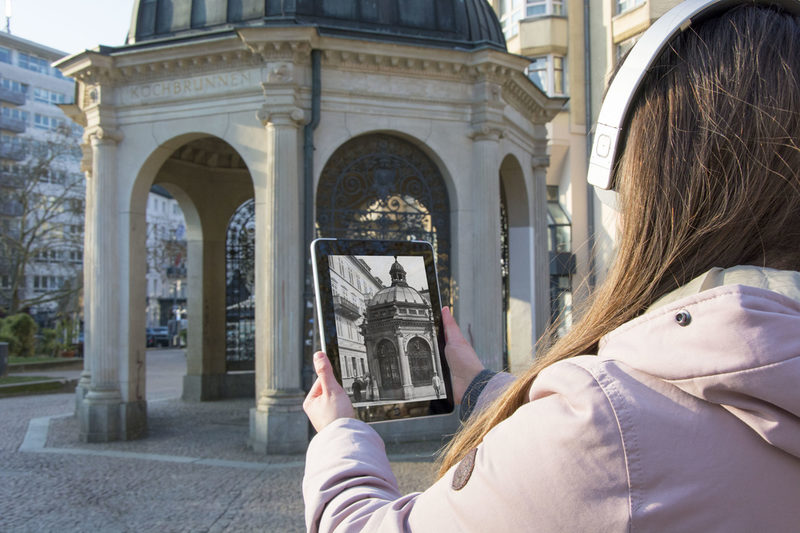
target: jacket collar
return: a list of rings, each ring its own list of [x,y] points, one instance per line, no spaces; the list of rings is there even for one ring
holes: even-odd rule
[[[714,269],[660,300],[644,314],[606,335],[601,341],[598,356],[601,360],[614,361],[672,384],[691,396],[719,405],[731,413],[771,444],[800,458],[800,395],[796,392],[800,377],[800,273],[752,267],[737,267],[733,269]],[[685,319],[681,322],[676,318],[682,314]]]

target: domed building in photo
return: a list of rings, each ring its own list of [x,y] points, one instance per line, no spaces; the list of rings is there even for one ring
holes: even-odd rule
[[[525,76],[528,59],[508,53],[499,21],[486,0],[136,0],[127,45],[92,49],[60,60],[55,66],[77,81],[72,118],[84,127],[83,166],[87,176],[85,244],[85,368],[75,395],[82,440],[101,441],[138,438],[147,432],[145,337],[146,217],[148,190],[158,184],[179,202],[187,224],[187,372],[183,384],[183,399],[198,401],[245,395],[251,397],[249,445],[256,451],[281,453],[302,451],[308,442],[308,425],[301,405],[312,375],[310,363],[315,344],[308,246],[313,237],[420,239],[433,243],[443,303],[453,304],[457,320],[488,367],[521,366],[532,358],[534,342],[549,321],[546,172],[548,164],[546,124],[560,111],[567,99],[548,96]],[[396,346],[415,355],[406,380],[384,390],[409,392],[428,379],[425,345]],[[410,421],[384,425],[380,430],[417,439],[428,425]]]
[[[396,257],[389,271],[391,285],[380,290],[369,300],[362,326],[370,376],[371,393],[374,399],[381,401],[391,400],[404,401],[434,399],[439,397],[438,382],[434,388],[434,376],[443,376],[439,354],[436,331],[433,320],[430,297],[410,286],[406,280],[406,271]]]

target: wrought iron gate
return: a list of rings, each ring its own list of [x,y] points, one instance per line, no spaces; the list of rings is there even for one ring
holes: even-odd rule
[[[317,193],[317,232],[324,237],[401,240],[425,240],[431,242],[437,257],[437,268],[443,305],[451,302],[449,259],[450,250],[449,203],[447,191],[440,171],[427,155],[411,143],[396,137],[384,134],[371,134],[352,139],[341,146],[329,160],[322,172]]]
[[[245,202],[236,210],[229,223],[226,238],[226,370],[254,370],[255,350],[255,334],[254,323],[255,305],[254,296],[255,218],[254,199]]]

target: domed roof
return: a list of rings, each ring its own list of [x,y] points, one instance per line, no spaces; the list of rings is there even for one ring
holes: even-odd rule
[[[392,281],[392,285],[378,291],[370,300],[369,307],[386,304],[399,303],[422,304],[427,306],[427,303],[418,291],[409,286],[406,280],[406,272],[395,256],[395,261],[390,268],[390,277]]]
[[[320,34],[371,40],[377,40],[453,48],[473,49],[488,46],[506,51],[506,46],[500,23],[487,0],[384,0],[379,2],[359,0],[135,0],[132,22],[128,37],[128,45],[159,39],[188,39],[216,31],[228,31],[240,27],[265,26],[316,26]]]
[[[402,286],[397,285],[388,287],[380,290],[372,297],[369,303],[370,307],[377,305],[396,303],[420,304],[427,305],[427,303],[418,291],[406,285]]]

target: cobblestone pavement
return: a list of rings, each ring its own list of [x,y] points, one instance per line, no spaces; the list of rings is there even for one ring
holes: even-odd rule
[[[181,350],[153,350],[148,352],[148,438],[135,441],[94,444],[79,443],[73,394],[58,394],[0,399],[0,532],[241,532],[254,531],[281,532],[304,531],[302,498],[300,486],[303,469],[303,449],[297,455],[269,456],[253,453],[246,446],[251,399],[187,404],[178,398],[186,361]],[[436,446],[422,443],[393,447],[390,452],[396,476],[404,492],[424,489],[433,479],[432,453]]]

